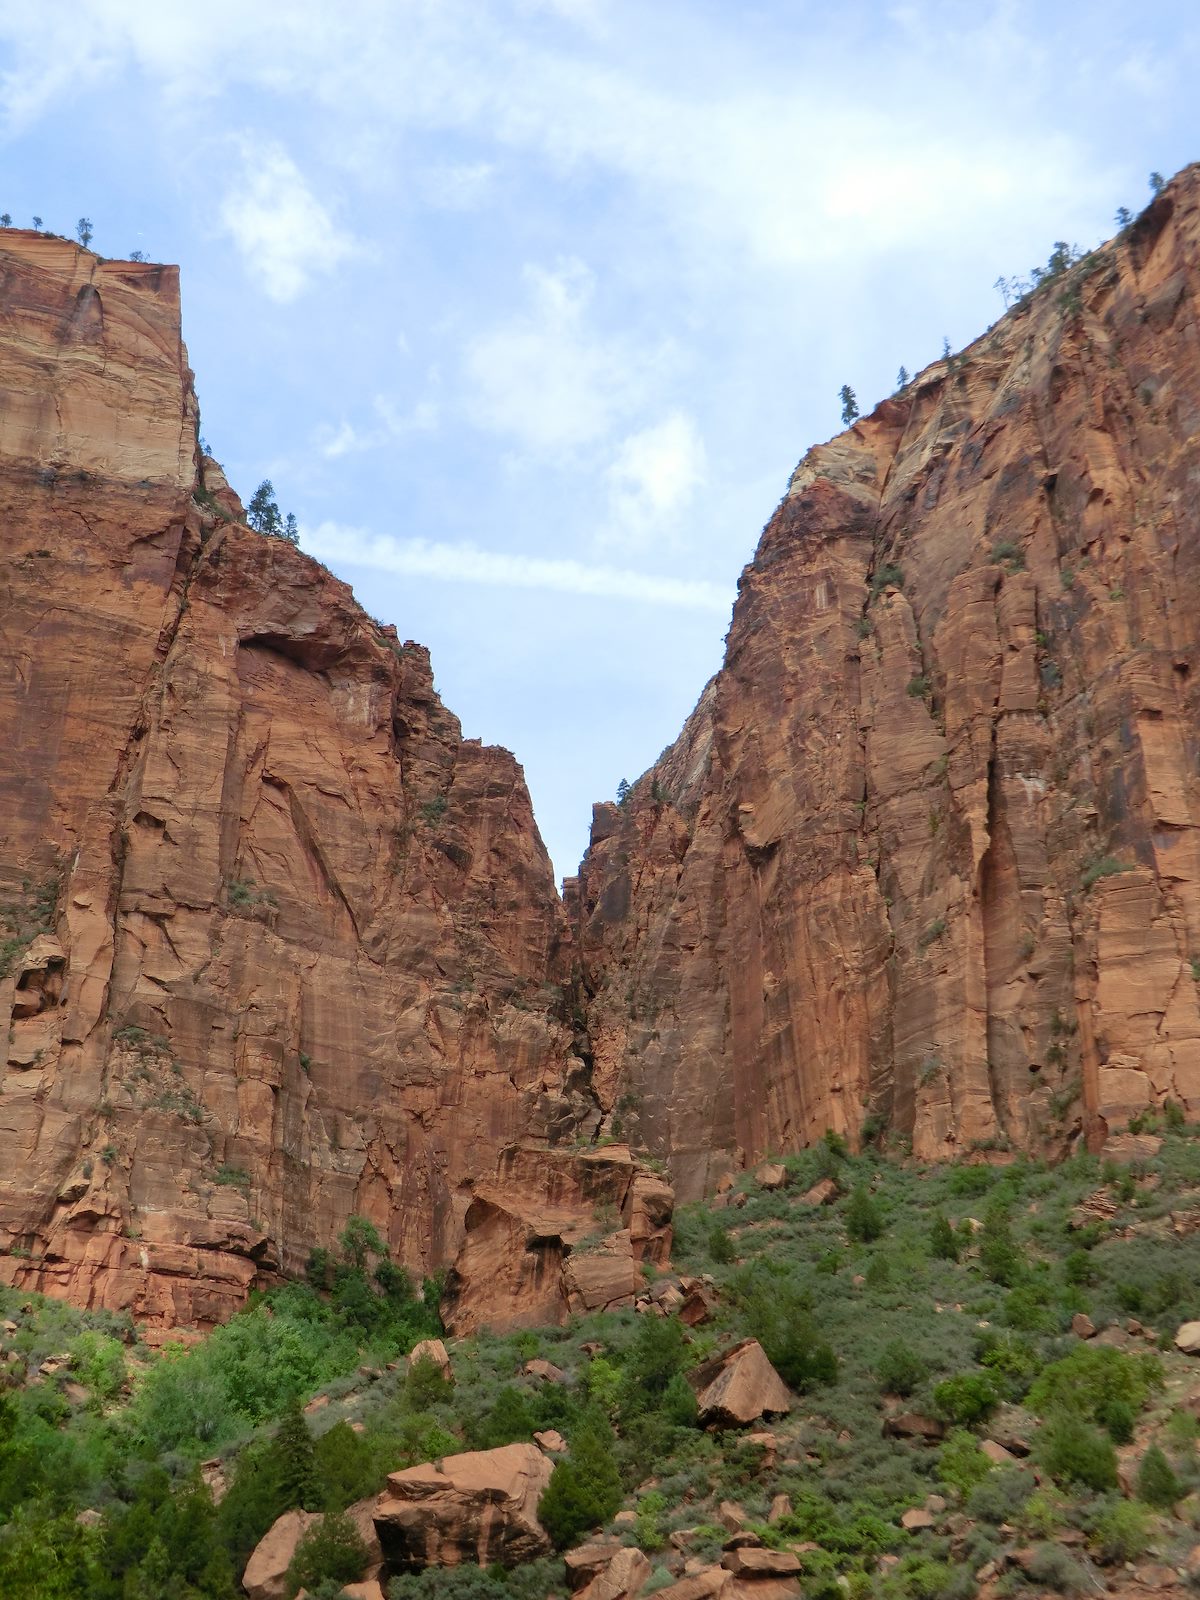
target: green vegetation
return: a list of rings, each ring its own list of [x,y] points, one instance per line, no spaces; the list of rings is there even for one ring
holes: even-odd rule
[[[715,1313],[699,1326],[627,1310],[503,1336],[480,1333],[453,1346],[453,1382],[429,1362],[403,1362],[416,1340],[438,1332],[435,1282],[417,1292],[368,1218],[353,1217],[333,1250],[314,1252],[306,1278],[254,1301],[197,1347],[154,1353],[136,1343],[129,1323],[0,1288],[0,1315],[16,1322],[0,1365],[0,1598],[18,1600],[74,1595],[233,1599],[246,1556],[273,1519],[290,1506],[337,1513],[379,1490],[388,1471],[464,1449],[490,1449],[552,1426],[569,1441],[541,1504],[544,1523],[561,1549],[608,1523],[650,1554],[662,1588],[685,1554],[720,1560],[720,1503],[734,1500],[768,1547],[801,1550],[804,1593],[825,1600],[972,1600],[979,1568],[1019,1545],[1026,1565],[1005,1574],[1006,1593],[1074,1591],[1085,1568],[1137,1560],[1151,1548],[1178,1566],[1196,1540],[1188,1508],[1200,1480],[1196,1417],[1168,1403],[1188,1362],[1169,1348],[1179,1322],[1200,1317],[1200,1232],[1174,1229],[1200,1191],[1200,1141],[1164,1109],[1153,1118],[1163,1149],[1131,1168],[1079,1154],[1055,1167],[1021,1157],[929,1168],[887,1157],[885,1136],[858,1155],[838,1135],[784,1161],[789,1181],[770,1193],[745,1175],[722,1210],[703,1202],[679,1208],[674,1260],[679,1271],[710,1277]],[[772,1426],[777,1452],[743,1432],[701,1430],[688,1371],[740,1338],[757,1337],[801,1402]],[[392,1579],[398,1600],[536,1600],[566,1587],[554,1558],[510,1573],[472,1568]],[[357,1533],[335,1514],[301,1544],[288,1583],[325,1596],[357,1574]],[[934,1447],[883,1428],[899,1412],[942,1421],[946,1434]],[[950,1504],[931,1529],[906,1533],[899,1519],[935,1494]],[[1030,1456],[995,1466],[982,1446],[988,1437],[1026,1439]],[[215,1507],[198,1465],[220,1456],[229,1490]],[[563,1383],[536,1382],[523,1368],[536,1355],[563,1369]],[[1076,1339],[1069,1330],[1078,1311],[1106,1330],[1103,1342]],[[821,1177],[837,1186],[832,1203],[814,1208],[801,1197]],[[133,1056],[156,1047],[148,1035],[121,1030]],[[1130,1439],[1134,1450],[1118,1485],[1116,1447]],[[70,1358],[32,1383],[47,1356]],[[767,1521],[776,1495],[792,1509]],[[1134,1315],[1146,1332],[1123,1331]]]
[[[281,515],[271,480],[263,480],[255,491],[247,507],[247,523],[250,528],[269,537],[280,538],[294,545],[298,544],[298,525],[294,514]]]

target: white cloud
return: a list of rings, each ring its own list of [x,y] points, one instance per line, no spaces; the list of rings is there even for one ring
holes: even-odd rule
[[[663,348],[644,352],[620,336],[604,336],[590,328],[588,315],[594,292],[594,277],[583,261],[569,257],[551,269],[527,264],[523,274],[530,302],[529,308],[470,341],[464,354],[468,413],[478,426],[508,437],[526,451],[558,455],[606,439],[622,415],[639,402],[652,369],[665,358]]]
[[[400,412],[386,396],[375,396],[373,404],[378,423],[371,427],[357,428],[346,419],[336,426],[325,424],[316,430],[315,442],[322,455],[328,459],[375,449],[409,436],[432,433],[439,426],[440,414],[438,405],[430,400],[419,401],[408,412]]]
[[[610,494],[617,526],[612,538],[639,539],[681,515],[705,478],[706,455],[702,438],[693,418],[678,410],[657,423],[625,437],[608,472]],[[672,542],[678,542],[678,530]]]
[[[350,236],[339,232],[326,209],[314,196],[294,162],[280,144],[242,141],[243,168],[220,207],[221,224],[233,239],[250,274],[259,278],[266,293],[277,302],[292,301],[305,289],[313,276],[333,271],[355,248]]]
[[[325,561],[368,567],[400,575],[428,577],[448,582],[529,589],[643,603],[674,608],[729,614],[733,590],[706,581],[665,577],[604,565],[483,550],[469,543],[449,544],[416,539],[398,540],[327,521],[301,531],[303,549]]]

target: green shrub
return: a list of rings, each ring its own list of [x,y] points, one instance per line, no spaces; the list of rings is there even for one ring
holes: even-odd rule
[[[962,1244],[952,1225],[943,1213],[939,1211],[935,1215],[930,1227],[929,1238],[930,1252],[935,1258],[957,1262],[961,1253]]]
[[[1034,1583],[1067,1595],[1079,1594],[1090,1588],[1086,1572],[1079,1562],[1062,1546],[1053,1542],[1036,1545],[1025,1563],[1025,1572]]]
[[[1143,1455],[1137,1475],[1136,1490],[1139,1499],[1156,1509],[1165,1510],[1172,1508],[1184,1492],[1183,1487],[1159,1445],[1152,1445]]]
[[[846,1226],[849,1237],[858,1242],[869,1243],[879,1238],[884,1230],[885,1223],[881,1208],[865,1186],[860,1184],[851,1193],[846,1211]]]
[[[1161,1359],[1151,1354],[1131,1354],[1109,1347],[1088,1343],[1077,1346],[1069,1355],[1045,1368],[1029,1391],[1029,1404],[1042,1413],[1065,1409],[1096,1420],[1103,1420],[1101,1413],[1114,1402],[1120,1402],[1138,1413],[1152,1392],[1162,1387],[1163,1380]]]
[[[621,1485],[611,1440],[611,1431],[603,1415],[593,1411],[586,1414],[573,1437],[569,1456],[555,1464],[549,1483],[539,1502],[538,1516],[556,1547],[564,1549],[585,1532],[608,1521],[621,1503]]]
[[[1019,1280],[1024,1270],[1023,1257],[1012,1235],[1010,1214],[1003,1202],[997,1201],[988,1206],[979,1236],[980,1264],[986,1276],[999,1285],[1012,1288]]]
[[[331,1580],[342,1585],[360,1580],[370,1554],[353,1521],[344,1512],[328,1513],[301,1537],[287,1572],[286,1593],[293,1597],[302,1587],[311,1590],[320,1583]]]
[[[990,1474],[993,1465],[981,1449],[974,1435],[964,1429],[953,1429],[939,1451],[938,1474],[941,1481],[966,1496]]]
[[[982,1373],[963,1373],[944,1380],[937,1384],[933,1392],[934,1405],[939,1414],[952,1423],[968,1427],[986,1419],[999,1403],[999,1396],[990,1377]]]
[[[1078,1484],[1097,1491],[1114,1488],[1117,1483],[1117,1462],[1113,1442],[1073,1412],[1062,1412],[1046,1421],[1038,1441],[1037,1455],[1044,1470],[1060,1485]]]
[[[918,1387],[929,1373],[928,1363],[909,1345],[901,1339],[895,1339],[885,1346],[875,1364],[875,1374],[881,1390],[907,1397]]]
[[[1152,1516],[1145,1506],[1133,1501],[1117,1499],[1107,1503],[1090,1524],[1089,1542],[1098,1559],[1106,1563],[1122,1563],[1136,1560],[1146,1553],[1152,1536]]]

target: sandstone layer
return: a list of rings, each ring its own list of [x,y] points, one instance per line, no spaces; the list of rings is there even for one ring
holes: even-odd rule
[[[251,532],[216,463],[202,456],[174,268],[100,260],[66,241],[6,230],[0,254],[0,640],[7,675],[0,711],[1,1024],[8,1044],[0,1080],[0,1278],[168,1325],[210,1323],[236,1308],[252,1284],[302,1269],[312,1245],[330,1245],[352,1212],[375,1221],[396,1259],[419,1271],[454,1258],[476,1177],[492,1175],[508,1143],[572,1137],[598,1120],[562,986],[569,974],[566,924],[519,766],[508,752],[467,740],[434,691],[427,651],[368,618],[345,586],[286,542]]]
[[[1119,237],[1041,287],[970,348],[937,364],[800,464],[741,581],[724,663],[679,738],[621,806],[596,807],[590,850],[567,896],[580,947],[596,1088],[614,1129],[666,1158],[685,1197],[712,1187],[726,1169],[803,1146],[829,1128],[853,1138],[888,1127],[926,1160],[1006,1145],[1054,1151],[1085,1135],[1094,1142],[1165,1099],[1200,1112],[1200,865],[1197,703],[1200,637],[1200,169],[1188,169]]]

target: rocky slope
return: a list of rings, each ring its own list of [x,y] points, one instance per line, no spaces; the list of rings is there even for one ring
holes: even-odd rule
[[[668,1158],[685,1195],[711,1187],[725,1168],[803,1145],[828,1127],[854,1136],[888,1124],[927,1159],[993,1144],[1055,1149],[1084,1132],[1094,1141],[1166,1097],[1200,1109],[1200,797],[1196,714],[1200,634],[1200,167],[1186,170],[1119,238],[1046,284],[967,350],[938,364],[799,466],[742,579],[724,665],[680,737],[622,807],[597,806],[590,850],[567,898],[580,943],[597,1089],[615,1124]]]
[[[0,644],[9,674],[0,706],[1,1023],[8,1043],[0,1083],[0,1278],[90,1304],[124,1307],[163,1325],[208,1323],[230,1312],[253,1283],[302,1267],[312,1245],[330,1245],[352,1212],[376,1222],[396,1258],[419,1270],[453,1258],[476,1178],[491,1175],[506,1144],[573,1136],[598,1120],[561,986],[568,975],[567,928],[519,766],[508,752],[466,740],[434,692],[427,652],[367,618],[344,585],[284,541],[252,533],[215,463],[201,456],[174,268],[101,261],[63,240],[6,230],[0,255]]]

